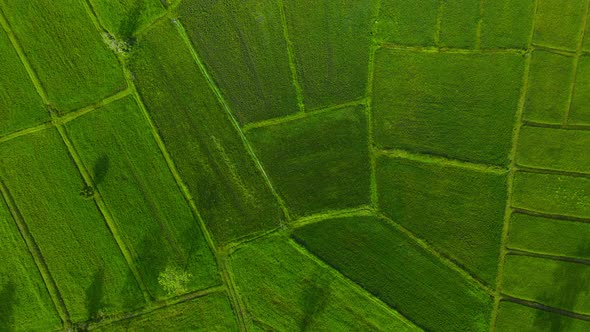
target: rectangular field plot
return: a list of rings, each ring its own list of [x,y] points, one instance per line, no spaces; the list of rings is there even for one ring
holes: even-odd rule
[[[277,189],[294,215],[299,216],[306,215],[322,211],[354,207],[370,203],[370,164],[368,152],[367,127],[363,106],[352,106],[317,114],[313,114],[305,118],[265,127],[256,128],[247,132],[247,136]]]
[[[297,249],[283,237],[273,237],[263,240],[252,242],[231,255],[231,261],[237,284],[238,291],[243,297],[249,313],[252,317],[252,330],[277,331],[352,331],[385,330],[405,331],[418,330],[414,326],[402,319],[392,310],[370,299],[364,290],[359,287],[354,287],[315,262],[308,256]]]
[[[337,104],[356,99],[365,95],[366,85],[368,74],[368,65],[372,26],[374,19],[374,3],[369,1],[327,0],[315,1],[313,6],[308,1],[291,0],[283,0],[290,39],[293,44],[293,49],[296,62],[298,77],[303,89],[303,96],[306,109],[315,109]]]
[[[575,83],[573,94],[573,98],[569,115],[569,124],[590,125],[590,56],[585,55],[579,58]]]
[[[162,2],[158,0],[89,0],[92,6],[103,26],[112,34],[123,41],[129,41],[137,30],[154,20],[155,18],[164,13],[164,8]]]
[[[477,30],[480,17],[480,5],[481,1],[465,0],[448,0],[442,1],[440,17],[440,46],[455,48],[474,48],[477,41]]]
[[[49,129],[11,140],[0,145],[0,174],[13,198],[41,252],[55,281],[73,321],[84,321],[95,317],[101,313],[108,314],[119,313],[136,308],[144,303],[141,291],[95,203],[92,199],[86,199],[80,194],[84,184],[64,145],[55,129]]]
[[[131,55],[130,64],[140,93],[152,118],[170,153],[182,178],[187,185],[207,226],[217,242],[224,243],[252,233],[278,226],[282,215],[278,203],[245,147],[236,128],[210,88],[172,22],[154,28],[137,42]]]
[[[15,131],[26,128],[45,121],[49,120],[49,114],[46,110],[39,95],[38,94],[23,65],[4,30],[0,28],[0,84],[3,88],[0,91],[0,136]]]
[[[385,214],[434,246],[489,285],[493,285],[496,275],[506,198],[506,175],[489,173],[457,167],[383,156],[378,158],[376,171],[379,207]]]
[[[495,330],[506,332],[526,332],[557,331],[585,332],[590,330],[590,322],[588,321],[577,319],[562,315],[529,307],[506,301],[502,301],[500,304],[497,319],[495,323]]]
[[[499,165],[507,164],[510,150],[513,124],[518,102],[523,70],[523,58],[515,54],[472,54],[412,52],[388,49],[381,49],[376,52],[373,96],[375,140],[379,147],[398,148],[417,152],[438,154],[462,160]]]
[[[516,172],[513,188],[512,206],[551,214],[562,215],[585,218],[590,218],[590,179],[586,178],[561,175],[554,175],[523,172]]]
[[[38,269],[14,221],[4,200],[0,195],[0,331],[49,331],[56,330],[61,327],[61,323]]]
[[[538,0],[533,42],[537,44],[557,48],[575,51],[582,34],[584,14],[586,13],[586,7],[588,2],[585,0],[570,0],[566,1],[560,0]]]
[[[527,120],[538,122],[554,124],[560,124],[569,105],[569,99],[574,72],[573,68],[574,58],[545,51],[539,51],[535,50],[532,55],[531,65],[528,80],[528,88],[523,118]]]
[[[299,110],[295,87],[290,68],[286,41],[284,37],[281,15],[280,1],[274,0],[223,1],[215,2],[194,0],[183,1],[179,8],[181,20],[186,27],[189,36],[213,77],[219,85],[230,106],[242,124],[268,119],[293,113]]]
[[[3,1],[0,6],[19,42],[48,95],[50,102],[62,113],[86,106],[115,93],[125,87],[123,72],[114,54],[103,41],[101,35],[94,26],[84,7],[83,2],[75,0],[40,0],[36,1]]]
[[[525,126],[521,129],[519,136],[516,161],[518,165],[524,166],[590,174],[590,131],[554,129]]]
[[[224,293],[215,293],[163,308],[138,316],[100,327],[95,331],[114,332],[137,331],[236,331],[238,328],[234,319],[230,302]]]
[[[573,257],[590,260],[590,247],[587,251],[584,247],[590,238],[590,224],[586,223],[560,220],[526,215],[524,214],[515,213],[511,216],[509,237],[507,245],[509,248],[525,250],[559,256]]]
[[[507,255],[505,261],[504,270],[503,293],[516,297],[536,302],[567,311],[585,314],[590,314],[590,272],[590,265],[573,262],[559,261],[540,258],[516,255]],[[586,243],[580,250],[590,251],[590,247]]]
[[[481,47],[486,48],[527,48],[529,39],[533,28],[533,20],[535,4],[535,0],[483,0],[483,5],[481,29]]]
[[[409,0],[381,0],[379,11],[379,16],[376,22],[377,30],[377,39],[383,42],[404,45],[429,46],[434,45],[437,24],[438,0],[425,0],[421,1]]]
[[[188,204],[182,195],[153,137],[148,124],[132,97],[126,97],[66,124],[69,134],[87,170],[91,172],[94,182],[101,194],[120,232],[133,255],[152,296],[161,297],[167,295],[158,282],[158,275],[168,267],[180,269],[192,275],[190,281],[185,287],[187,291],[205,288],[219,283],[215,261],[199,228],[197,217],[192,214]]]
[[[432,331],[489,331],[489,318],[492,307],[491,297],[462,277],[460,273],[451,269],[434,256],[422,249],[405,235],[393,227],[374,217],[349,217],[329,220],[311,224],[295,230],[295,239],[324,261],[372,293],[420,327]]]

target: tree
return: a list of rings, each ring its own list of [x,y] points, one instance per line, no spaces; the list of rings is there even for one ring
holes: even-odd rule
[[[191,274],[186,272],[175,266],[168,266],[165,270],[159,274],[158,281],[164,290],[170,295],[178,295],[182,294],[186,292],[186,286],[192,276]]]

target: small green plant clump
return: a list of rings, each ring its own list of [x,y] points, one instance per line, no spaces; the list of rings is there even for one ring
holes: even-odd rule
[[[159,274],[158,281],[164,290],[170,295],[178,295],[182,294],[186,292],[186,286],[193,275],[175,266],[168,266],[165,270]]]

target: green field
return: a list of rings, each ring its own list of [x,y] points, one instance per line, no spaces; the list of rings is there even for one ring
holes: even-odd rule
[[[563,332],[590,331],[590,0],[0,0],[0,332],[175,331],[376,331]]]

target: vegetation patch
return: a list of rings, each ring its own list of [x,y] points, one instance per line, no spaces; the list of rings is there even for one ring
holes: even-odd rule
[[[535,8],[535,0],[521,0],[517,1],[511,0],[483,0],[483,5],[481,21],[481,47],[486,48],[526,48],[533,28],[533,20]]]

